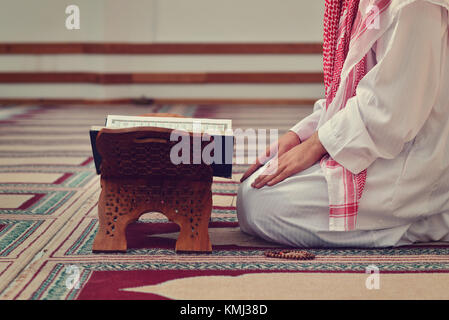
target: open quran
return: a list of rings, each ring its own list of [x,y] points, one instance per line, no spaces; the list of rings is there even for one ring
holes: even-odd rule
[[[108,115],[105,122],[105,126],[93,126],[90,130],[90,136],[94,160],[97,174],[101,174],[101,157],[96,148],[96,138],[101,129],[105,128],[112,129],[137,128],[142,127],[161,128],[177,130],[184,132],[200,134],[205,134],[213,136],[214,141],[221,140],[217,144],[220,148],[221,160],[211,163],[214,176],[229,178],[232,176],[232,162],[234,138],[232,134],[232,120],[226,119],[206,119],[194,118],[172,117],[125,116],[123,115]]]

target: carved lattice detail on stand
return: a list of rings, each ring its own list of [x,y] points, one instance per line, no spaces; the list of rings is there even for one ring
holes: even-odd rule
[[[170,220],[180,225],[180,232],[176,245],[176,251],[193,251],[208,252],[212,250],[208,232],[208,225],[212,208],[212,170],[210,166],[205,164],[186,164],[174,165],[170,160],[170,149],[178,141],[170,141],[170,134],[172,130],[159,128],[146,127],[114,130],[108,129],[102,129],[98,135],[96,143],[98,151],[102,157],[101,172],[101,192],[98,205],[99,227],[93,246],[93,251],[126,251],[127,247],[126,234],[126,227],[131,223],[136,221],[144,212],[161,212]],[[193,150],[193,139],[190,139],[190,150]],[[201,142],[203,147],[209,142]]]

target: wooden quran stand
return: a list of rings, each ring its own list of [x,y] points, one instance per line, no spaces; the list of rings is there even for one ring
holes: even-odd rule
[[[96,145],[98,151],[102,158],[101,169],[101,192],[98,205],[99,227],[93,245],[93,252],[127,252],[126,228],[129,224],[138,220],[141,215],[146,212],[161,212],[171,221],[177,223],[180,227],[180,233],[176,245],[176,251],[197,252],[212,252],[208,231],[208,226],[212,208],[212,169],[208,164],[184,164],[174,165],[170,159],[170,149],[178,141],[170,141],[171,129],[147,127],[139,128],[115,129],[102,129],[97,136]],[[186,133],[190,138],[190,150],[193,150],[192,143],[193,134]],[[208,142],[201,142],[203,148]],[[190,157],[192,163],[192,153]]]

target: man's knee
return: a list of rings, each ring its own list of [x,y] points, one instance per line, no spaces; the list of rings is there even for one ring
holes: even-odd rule
[[[238,193],[237,198],[237,217],[239,222],[240,228],[243,232],[253,235],[257,233],[257,229],[261,221],[259,221],[265,213],[264,210],[257,209],[264,201],[262,193],[258,189],[254,189],[251,185],[252,181],[246,180],[240,184]]]
[[[237,218],[239,223],[240,229],[244,232],[249,234],[253,234],[250,226],[248,221],[248,217],[251,211],[249,208],[248,201],[247,201],[251,186],[248,183],[248,179],[240,184],[238,191],[237,198],[237,208],[236,206],[237,214]]]

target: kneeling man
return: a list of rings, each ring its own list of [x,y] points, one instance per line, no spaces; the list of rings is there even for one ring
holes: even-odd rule
[[[432,241],[449,241],[449,67],[448,0],[326,0],[324,27],[324,66],[325,98],[316,102],[313,113],[296,125],[277,142],[277,155],[258,160],[243,176],[238,195],[237,210],[241,230],[269,241],[296,247],[385,247]]]

